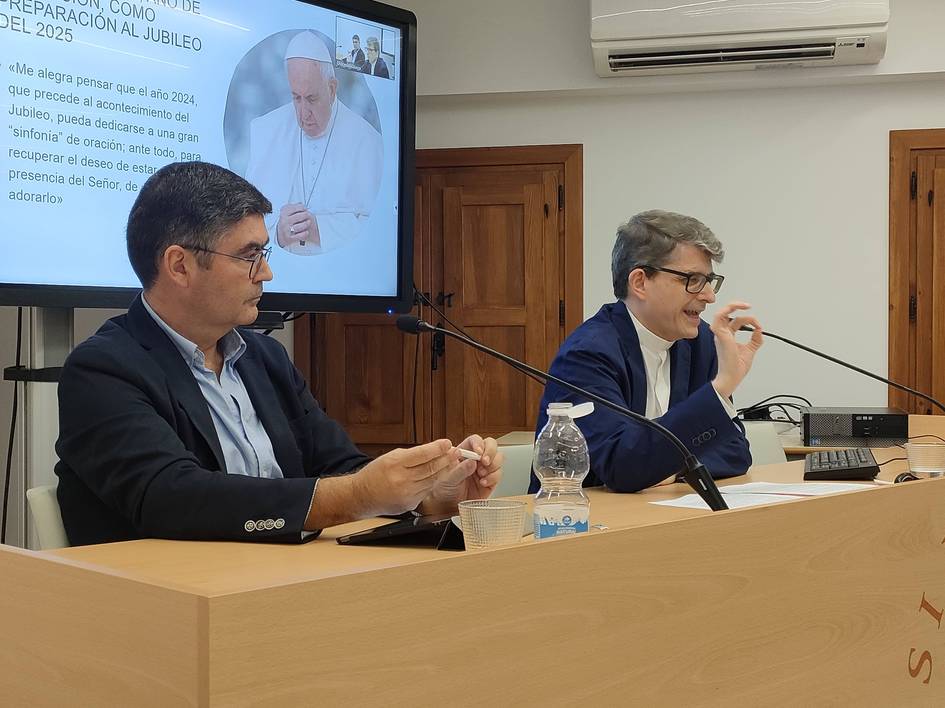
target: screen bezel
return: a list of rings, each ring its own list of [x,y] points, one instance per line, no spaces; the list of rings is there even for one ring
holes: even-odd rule
[[[413,12],[369,0],[349,0],[345,2],[332,2],[328,0],[295,0],[300,2],[368,20],[380,21],[400,28],[403,39],[403,52],[401,66],[400,117],[400,135],[401,157],[398,176],[399,184],[397,294],[392,296],[328,295],[300,293],[264,293],[259,305],[259,310],[277,310],[301,312],[408,312],[413,305],[413,245],[416,111],[416,60],[417,20]],[[24,306],[70,308],[127,308],[140,291],[139,287],[116,288],[109,287],[42,284],[0,283],[0,306]]]

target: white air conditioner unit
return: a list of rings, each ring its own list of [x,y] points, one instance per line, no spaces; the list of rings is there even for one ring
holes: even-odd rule
[[[666,74],[734,70],[877,63],[884,56],[889,15],[889,0],[590,0],[591,14],[590,33],[596,71],[602,77]]]

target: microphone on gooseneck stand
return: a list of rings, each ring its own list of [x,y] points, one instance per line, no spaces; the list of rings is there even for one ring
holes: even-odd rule
[[[763,335],[786,343],[790,345],[871,378],[886,384],[934,404],[945,413],[945,405],[928,395],[873,373],[854,365],[769,331],[764,329]],[[741,326],[740,331],[752,332],[752,328],[748,326]]]
[[[704,466],[669,429],[656,422],[573,384],[488,347],[470,338],[443,328],[431,325],[415,316],[403,315],[396,320],[397,327],[404,332],[417,335],[423,332],[432,332],[451,337],[467,345],[503,361],[519,371],[536,376],[547,382],[551,381],[580,396],[603,406],[654,430],[666,438],[679,452],[685,463],[683,478],[713,511],[729,509],[715,482]]]

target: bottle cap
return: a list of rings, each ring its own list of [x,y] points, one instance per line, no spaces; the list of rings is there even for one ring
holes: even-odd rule
[[[549,404],[546,412],[548,416],[567,416],[573,419],[579,418],[587,415],[593,412],[594,408],[593,402],[587,402],[574,406],[568,402],[557,402]]]

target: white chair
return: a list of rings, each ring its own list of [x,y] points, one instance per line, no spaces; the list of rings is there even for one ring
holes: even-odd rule
[[[786,456],[775,423],[768,421],[745,421],[744,424],[747,438],[752,458],[752,465],[760,465],[786,462]]]
[[[526,494],[529,486],[533,453],[533,443],[528,444],[508,445],[500,445],[498,450],[506,456],[503,465],[503,477],[492,496],[496,497],[517,496]]]
[[[28,489],[26,493],[28,503],[38,536],[41,550],[45,550],[69,547],[69,543],[62,520],[56,492],[57,485],[46,485]]]

